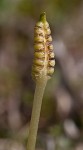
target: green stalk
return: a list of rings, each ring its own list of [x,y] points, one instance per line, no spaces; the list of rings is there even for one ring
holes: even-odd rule
[[[41,109],[42,101],[43,96],[47,81],[47,80],[44,79],[44,81],[43,79],[41,83],[41,81],[37,81],[36,86],[34,97],[33,107],[31,120],[29,134],[28,139],[27,150],[34,150],[35,148],[37,133],[39,120],[40,114]]]

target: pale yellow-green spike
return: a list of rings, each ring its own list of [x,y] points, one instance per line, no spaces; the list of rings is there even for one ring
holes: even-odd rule
[[[53,46],[51,42],[52,42],[51,31],[48,23],[46,19],[46,14],[44,13],[43,12],[40,16],[40,18],[38,22],[36,24],[34,30],[34,58],[32,70],[32,75],[35,80],[37,80],[43,77],[44,76],[45,76],[49,79],[52,75],[54,71],[55,62],[54,57]],[[38,67],[39,65],[39,71],[38,73],[38,69],[36,73],[36,67],[37,69]],[[36,66],[37,64],[37,67]]]

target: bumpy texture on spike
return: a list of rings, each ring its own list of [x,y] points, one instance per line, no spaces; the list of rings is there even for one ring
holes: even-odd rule
[[[38,23],[35,25],[34,34],[34,50],[35,48],[34,54],[34,58],[32,70],[32,75],[34,80],[38,80],[43,77],[45,76],[49,79],[52,75],[54,71],[55,62],[53,48],[52,41],[51,32],[48,22],[46,20],[46,14],[44,13],[40,15],[40,19]]]

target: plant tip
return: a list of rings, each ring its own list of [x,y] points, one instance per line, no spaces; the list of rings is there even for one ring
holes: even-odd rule
[[[46,13],[44,12],[40,15],[40,19],[38,19],[44,23],[46,20]]]

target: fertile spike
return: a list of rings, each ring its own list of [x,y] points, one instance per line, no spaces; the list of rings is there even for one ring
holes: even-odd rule
[[[48,80],[51,77],[54,71],[55,62],[54,57],[53,47],[52,42],[51,32],[48,22],[46,20],[46,14],[44,13],[43,12],[40,16],[40,18],[38,22],[36,24],[34,30],[34,50],[35,48],[34,54],[34,58],[32,70],[32,75],[34,80],[38,80],[43,77],[45,76]]]

